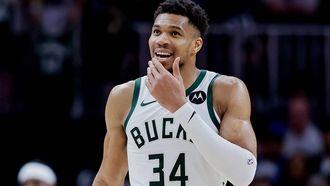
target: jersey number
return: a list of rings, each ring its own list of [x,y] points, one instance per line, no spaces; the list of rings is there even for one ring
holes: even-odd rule
[[[188,179],[188,176],[185,175],[185,155],[184,153],[180,153],[170,174],[169,179],[171,181],[179,181],[181,182],[181,186],[185,186]],[[149,156],[149,160],[151,160],[158,159],[159,163],[159,166],[154,168],[153,167],[153,172],[159,174],[159,181],[152,181],[148,183],[150,183],[149,186],[164,186],[164,174],[163,170],[164,166],[164,154],[152,154],[150,155]],[[177,173],[180,168],[180,175],[177,175]]]

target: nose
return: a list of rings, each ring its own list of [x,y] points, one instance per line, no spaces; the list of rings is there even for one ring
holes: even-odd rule
[[[168,35],[165,33],[163,33],[159,35],[156,39],[156,41],[157,45],[161,46],[165,46],[168,45],[169,41]]]

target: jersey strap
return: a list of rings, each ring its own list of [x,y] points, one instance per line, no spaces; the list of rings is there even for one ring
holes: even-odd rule
[[[218,73],[211,81],[208,87],[207,94],[207,106],[210,117],[213,123],[216,127],[218,129],[220,129],[220,125],[219,121],[216,116],[215,113],[213,105],[213,88],[212,90],[214,82],[220,75]]]
[[[187,89],[186,89],[185,93],[186,91],[186,95],[189,95],[192,91],[198,87],[198,86],[202,81],[206,74],[206,70],[201,70],[200,73],[194,83]]]
[[[131,116],[136,106],[138,99],[140,90],[141,78],[139,78],[135,80],[134,89],[132,101],[131,107],[127,117],[125,120],[124,124],[124,128],[126,131],[126,127],[128,123],[129,119]]]

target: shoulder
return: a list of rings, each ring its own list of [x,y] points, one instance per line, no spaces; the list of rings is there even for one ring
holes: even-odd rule
[[[133,94],[135,82],[136,81],[132,80],[125,83],[114,86],[111,90],[109,94],[109,98],[107,99],[127,99],[127,95],[128,96],[132,94]]]
[[[238,77],[226,75],[224,74],[220,74],[216,72],[207,70],[203,70],[212,77],[212,81],[214,81],[214,83],[215,87],[222,88],[222,89],[231,90],[237,88],[245,88],[245,83],[240,79]]]
[[[221,105],[221,108],[226,108],[231,105],[242,104],[247,105],[245,106],[250,106],[250,99],[249,95],[248,90],[245,84],[242,80],[238,78],[233,76],[221,75],[220,77],[215,80],[213,87],[213,92],[214,98],[216,102],[217,103]]]
[[[234,92],[241,93],[247,93],[247,88],[245,84],[242,80],[238,78],[233,76],[221,75],[220,77],[216,79],[214,85],[214,89],[216,92],[229,93],[236,93]]]
[[[127,114],[130,108],[134,90],[135,82],[134,80],[125,83],[114,86],[111,90],[108,97],[106,105],[105,113],[106,117],[116,115],[114,116],[119,118],[120,120],[124,118]]]

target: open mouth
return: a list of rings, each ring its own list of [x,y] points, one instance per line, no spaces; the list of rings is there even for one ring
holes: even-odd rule
[[[158,59],[165,60],[172,56],[172,54],[171,53],[163,52],[156,52],[155,55]]]

